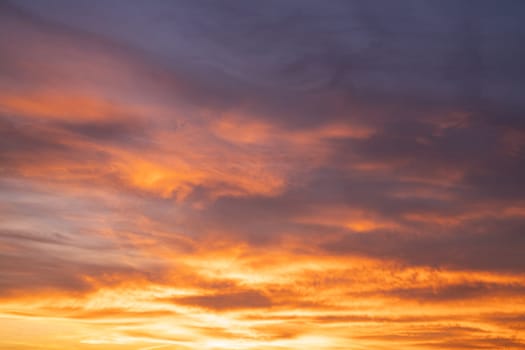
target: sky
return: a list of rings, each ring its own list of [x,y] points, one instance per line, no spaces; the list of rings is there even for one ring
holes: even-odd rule
[[[525,68],[525,3],[521,1],[460,1],[158,0],[1,0],[0,11],[0,348],[6,350],[78,349],[83,350],[226,350],[525,349]]]

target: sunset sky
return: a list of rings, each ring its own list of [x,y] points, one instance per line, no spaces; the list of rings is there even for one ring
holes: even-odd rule
[[[512,1],[188,0],[0,0],[0,350],[334,350],[525,349],[525,1]]]

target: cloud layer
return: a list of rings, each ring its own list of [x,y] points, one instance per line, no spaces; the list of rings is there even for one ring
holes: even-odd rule
[[[1,347],[9,349],[365,349],[523,349],[525,304],[525,120],[523,116],[524,7],[520,2],[360,1],[271,1],[258,4],[241,1],[51,1],[41,2],[21,0],[0,3],[0,303]]]

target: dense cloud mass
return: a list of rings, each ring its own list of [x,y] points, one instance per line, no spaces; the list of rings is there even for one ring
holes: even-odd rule
[[[525,86],[525,3],[518,1],[258,1],[11,0],[0,2],[0,346],[7,349],[340,349],[525,349],[525,101],[522,96]]]

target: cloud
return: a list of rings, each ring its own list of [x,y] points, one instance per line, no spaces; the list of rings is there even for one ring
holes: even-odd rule
[[[163,347],[230,349],[457,348],[524,347],[518,332],[523,312],[523,285],[525,144],[522,63],[525,59],[522,5],[516,2],[426,3],[273,1],[255,5],[242,2],[80,1],[49,0],[44,3],[16,0],[0,4],[0,96],[0,297],[0,324],[8,333],[0,347],[21,346],[34,338],[9,329],[43,330],[41,343],[66,348],[87,348],[99,344],[126,349]]]
[[[173,298],[170,300],[178,304],[200,307],[217,311],[224,311],[241,309],[267,308],[272,306],[271,300],[263,294],[257,291],[242,291],[240,292],[226,293],[220,294],[193,296],[189,296]]]
[[[469,227],[462,227],[449,233],[421,234],[398,234],[394,232],[380,231],[366,235],[354,234],[349,234],[336,241],[325,244],[325,249],[333,252],[347,254],[356,254],[396,260],[410,264],[434,266],[463,269],[471,269],[520,272],[524,267],[515,247],[523,245],[522,236],[520,230],[521,220],[514,222],[504,222],[509,226],[505,227],[500,221],[495,220],[480,232],[468,232]]]
[[[396,289],[385,292],[386,295],[391,295],[400,298],[425,302],[444,301],[442,302],[475,299],[487,297],[504,296],[519,296],[523,294],[525,286],[521,285],[505,285],[497,284],[475,283],[466,283],[462,284],[458,284],[445,286],[437,288],[416,288]]]

